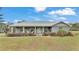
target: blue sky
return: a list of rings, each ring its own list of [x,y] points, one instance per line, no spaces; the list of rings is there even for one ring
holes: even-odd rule
[[[47,21],[56,22],[60,21],[69,22],[79,22],[79,8],[77,7],[3,7],[0,11],[1,14],[2,12],[5,21],[8,22],[15,22],[23,20],[30,21]]]

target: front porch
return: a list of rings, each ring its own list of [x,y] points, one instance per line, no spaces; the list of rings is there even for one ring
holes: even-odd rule
[[[51,32],[51,27],[10,27],[9,33],[32,33],[37,35],[41,35],[46,32]]]

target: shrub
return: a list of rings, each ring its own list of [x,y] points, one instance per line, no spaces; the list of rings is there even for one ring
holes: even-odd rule
[[[65,31],[62,29],[61,29],[57,32],[57,36],[65,36],[66,35],[66,31]]]
[[[54,32],[49,34],[51,35],[49,36],[56,36],[58,35]]]
[[[12,36],[10,37],[17,36],[35,36],[35,34],[33,33],[7,33],[7,36]]]
[[[68,31],[67,36],[75,36],[70,32],[69,33]]]
[[[17,35],[14,33],[7,33],[7,36],[12,37]]]
[[[28,33],[28,36],[35,36],[37,34],[32,33]]]
[[[42,34],[44,35],[42,36],[48,36],[50,34],[46,32]]]
[[[64,36],[64,33],[62,32],[57,32],[57,36]]]
[[[4,31],[6,33],[8,33],[9,29],[10,28],[5,28]]]
[[[24,36],[28,36],[28,34],[26,33],[24,33]]]

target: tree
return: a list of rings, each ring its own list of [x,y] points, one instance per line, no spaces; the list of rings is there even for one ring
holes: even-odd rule
[[[4,32],[5,24],[4,22],[6,22],[2,19],[4,19],[3,16],[3,14],[1,12],[2,8],[0,6],[0,32]]]
[[[3,16],[4,15],[0,12],[0,23],[3,23],[4,22],[3,18],[4,20]],[[2,8],[0,6],[0,11],[1,11]]]
[[[75,23],[73,24],[72,25],[71,31],[72,30],[76,31],[79,30],[79,23]]]

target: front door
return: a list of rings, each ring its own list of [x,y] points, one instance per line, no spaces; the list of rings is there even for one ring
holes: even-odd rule
[[[42,35],[42,27],[41,29],[40,27],[36,29],[36,34],[38,35]]]

